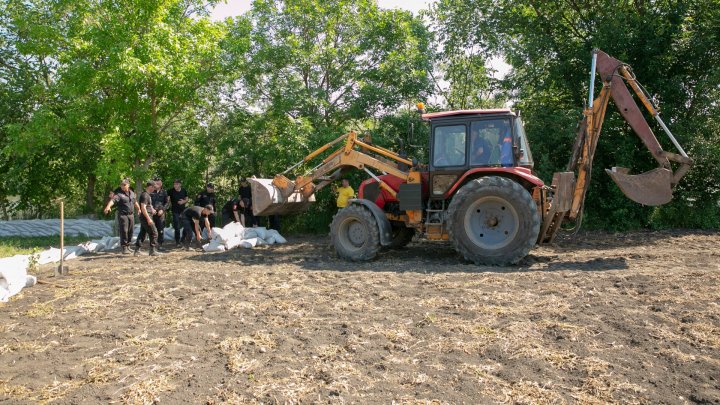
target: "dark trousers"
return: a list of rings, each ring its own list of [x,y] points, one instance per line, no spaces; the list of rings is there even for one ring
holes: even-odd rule
[[[143,232],[149,236],[150,247],[156,247],[158,242],[158,232],[154,222],[148,222],[142,214],[140,217],[141,230],[135,244],[138,248],[140,246],[144,237]],[[141,240],[141,234],[143,238]]]
[[[231,223],[235,221],[235,217],[233,213],[222,212],[222,227],[224,227],[230,223]]]
[[[270,216],[269,217],[269,229],[273,229],[279,232],[280,232],[281,225],[280,220],[280,215],[275,214]]]
[[[172,217],[172,222],[174,230],[174,238],[176,243],[180,243],[181,239],[181,233],[183,229],[183,223],[182,219],[181,212],[173,212]]]
[[[162,216],[154,215],[151,217],[155,226],[156,231],[158,235],[157,240],[161,246],[164,241],[164,235],[165,219],[164,214]],[[148,232],[141,226],[140,232],[136,241],[136,245],[139,245],[143,243]],[[141,220],[144,218],[140,215]]]
[[[252,227],[259,224],[258,218],[253,215],[252,207],[250,207],[247,201],[245,204],[247,206],[243,209],[242,213],[244,217],[245,225],[243,226],[248,227]],[[245,202],[248,199],[244,199]]]
[[[183,218],[183,229],[182,240],[185,245],[189,244],[192,238],[192,237],[195,233],[194,221],[192,219],[188,218]]]
[[[120,239],[120,245],[123,247],[129,247],[133,234],[134,222],[134,218],[133,214],[123,215],[118,213],[118,228]]]

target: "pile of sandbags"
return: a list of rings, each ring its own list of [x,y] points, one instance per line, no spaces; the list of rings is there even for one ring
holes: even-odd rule
[[[36,277],[27,274],[28,269],[32,260],[39,265],[59,262],[61,253],[60,249],[56,248],[52,248],[30,255],[17,255],[12,257],[0,259],[0,302],[7,302],[10,297],[18,293],[22,288],[34,285],[36,281]],[[106,236],[101,239],[93,240],[82,243],[76,246],[68,246],[63,249],[63,260],[71,260],[89,252],[100,252],[117,248],[121,239],[117,237]]]
[[[212,240],[207,244],[203,245],[203,251],[210,252],[223,251],[239,247],[250,248],[266,244],[273,244],[277,243],[282,244],[288,241],[275,230],[269,230],[263,227],[245,228],[239,223],[231,223],[222,228],[212,228]]]
[[[0,221],[0,237],[13,236],[21,236],[25,237],[36,236],[52,236],[59,235],[60,219],[37,219],[35,220],[24,220]],[[66,236],[92,236],[109,235],[113,233],[113,225],[115,221],[110,221],[86,219],[66,219],[64,222],[64,232]]]

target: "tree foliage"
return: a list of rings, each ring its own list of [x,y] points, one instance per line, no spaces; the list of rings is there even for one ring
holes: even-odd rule
[[[75,202],[76,211],[91,212],[121,177],[130,176],[137,182],[156,174],[169,179],[181,177],[192,194],[210,179],[228,196],[241,176],[270,176],[295,163],[312,150],[352,128],[371,134],[376,143],[426,161],[427,129],[410,110],[415,101],[424,100],[440,109],[497,107],[510,103],[523,114],[539,176],[546,180],[565,167],[587,93],[590,51],[597,47],[630,64],[640,80],[661,105],[663,118],[697,163],[678,187],[674,202],[656,210],[629,202],[600,169],[616,165],[630,167],[635,174],[654,167],[654,161],[612,106],[608,113],[595,159],[596,170],[588,196],[586,225],[617,229],[653,226],[719,227],[720,173],[720,46],[720,10],[714,0],[667,1],[467,0],[436,0],[418,17],[406,11],[381,9],[373,0],[255,0],[248,13],[217,23],[207,17],[214,4],[198,0],[25,0],[0,0],[0,171],[0,214],[7,214],[10,196],[20,196],[20,207],[41,214],[52,213],[53,199],[62,195]],[[333,209],[330,193],[324,193],[313,215],[292,220],[293,229],[322,228]],[[513,67],[507,77],[499,78],[492,65],[500,57]],[[656,132],[666,150],[674,150],[657,127]]]

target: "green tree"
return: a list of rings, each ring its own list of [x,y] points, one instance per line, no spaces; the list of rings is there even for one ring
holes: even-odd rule
[[[616,165],[630,167],[636,174],[654,166],[652,158],[612,106],[609,110],[595,158],[595,172],[587,198],[587,224],[593,227],[624,229],[655,224],[661,226],[718,226],[717,215],[719,180],[717,169],[720,156],[716,153],[718,104],[713,97],[719,84],[720,54],[717,49],[720,15],[715,1],[705,0],[681,2],[555,1],[540,2],[529,0],[510,1],[470,0],[463,2],[446,1],[443,5],[454,9],[445,13],[452,17],[441,23],[447,27],[460,27],[470,12],[477,18],[465,35],[491,52],[502,54],[514,68],[502,86],[523,113],[540,176],[549,181],[552,172],[564,169],[574,137],[574,129],[587,95],[590,54],[593,48],[600,48],[632,66],[638,78],[661,102],[663,117],[697,163],[678,188],[673,203],[655,210],[628,201],[599,169]],[[657,126],[656,132],[666,150],[674,150]],[[690,214],[702,210],[702,216]]]

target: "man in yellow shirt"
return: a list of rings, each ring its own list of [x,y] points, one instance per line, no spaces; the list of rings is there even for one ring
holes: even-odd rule
[[[352,187],[350,187],[348,179],[342,179],[342,186],[337,189],[338,196],[337,199],[337,208],[345,208],[348,204],[348,200],[354,197],[354,191]]]

